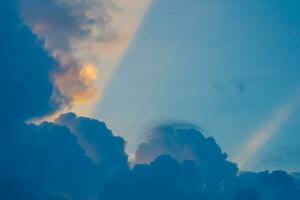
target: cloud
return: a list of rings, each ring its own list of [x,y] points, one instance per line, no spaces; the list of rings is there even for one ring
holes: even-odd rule
[[[0,145],[0,199],[11,199],[15,196],[16,199],[23,199],[24,195],[29,197],[27,199],[89,199],[96,198],[102,190],[103,186],[109,178],[116,176],[120,172],[128,170],[127,157],[124,151],[124,139],[116,137],[108,130],[103,122],[82,117],[77,117],[74,113],[69,113],[61,116],[56,120],[58,124],[45,122],[39,125],[19,123],[9,127],[0,127],[1,138]],[[90,150],[83,144],[87,144],[95,148],[95,152],[99,159],[95,161],[91,155]],[[81,143],[84,138],[87,143]]]
[[[99,12],[103,15],[97,19],[88,16],[89,6],[94,2],[90,0],[86,1],[76,0],[71,1],[59,0],[25,0],[27,1],[20,0],[22,17],[26,23],[30,25],[35,33],[44,38],[46,43],[46,47],[50,49],[55,54],[59,54],[65,51],[69,51],[72,47],[71,41],[75,39],[79,39],[84,37],[90,33],[90,26],[95,23],[99,23],[99,25],[103,25],[107,24],[109,17],[106,12],[105,7],[103,4],[103,0],[99,1],[101,5],[99,7]],[[98,3],[95,5],[97,6],[100,4]]]
[[[80,41],[94,38],[99,41],[107,42],[114,40],[118,37],[116,31],[110,26],[111,16],[109,13],[113,6],[110,1],[104,0],[24,0],[20,0],[20,8],[24,22],[30,26],[34,33],[36,33],[39,37],[45,41],[45,47],[56,60],[60,62],[61,68],[53,73],[54,82],[64,96],[68,97],[71,103],[83,103],[95,98],[97,98],[98,94],[97,90],[93,83],[97,77],[97,68],[87,60],[82,59],[76,55],[76,46]],[[84,76],[87,69],[92,70],[94,75],[88,77]]]
[[[190,200],[195,199],[207,199],[202,189],[204,184],[198,175],[197,175],[195,163],[192,161],[186,161],[181,164],[168,155],[164,155],[159,157],[154,161],[147,165],[137,165],[130,171],[112,180],[106,186],[102,198],[107,200],[128,199],[136,200],[141,199],[147,200],[156,199],[171,199],[175,200],[184,199]]]
[[[76,144],[76,139],[67,128],[62,127],[49,123],[44,123],[39,126],[23,124],[13,128],[13,135],[4,137],[6,145],[2,144],[1,153],[6,152],[4,156],[1,156],[1,162],[5,162],[5,166],[1,166],[1,177],[14,182],[15,189],[18,193],[18,187],[27,192],[35,198],[32,199],[39,199],[40,195],[55,196],[62,196],[79,197],[83,199],[93,194],[97,191],[97,185],[101,185],[102,177],[101,173],[90,159],[86,156],[84,151]]]
[[[238,169],[236,164],[227,161],[227,155],[221,151],[221,149],[212,137],[207,138],[197,129],[193,126],[184,124],[172,124],[170,125],[163,125],[152,130],[152,134],[148,137],[148,142],[139,145],[135,155],[137,163],[148,163],[164,153],[170,155],[179,162],[186,160],[192,160],[196,162],[198,172],[205,181],[206,186],[214,190],[219,189],[221,181],[234,179]]]
[[[52,113],[63,106],[65,100],[60,94],[59,90],[52,84],[52,80],[50,73],[58,69],[59,65],[40,47],[41,43],[31,32],[27,27],[22,25],[18,18],[18,14],[16,8],[16,2],[4,0],[5,1],[1,1],[1,25],[0,29],[1,47],[0,46],[1,62],[0,85],[1,95],[0,104],[2,117],[0,117],[1,121],[8,119],[18,119],[23,120],[41,116]],[[51,99],[54,92],[56,95],[56,99]]]
[[[149,5],[151,0],[133,0],[129,1],[111,0],[20,0],[21,5],[20,9],[23,19],[39,37],[45,41],[45,47],[60,64],[61,68],[52,73],[55,85],[59,88],[62,94],[68,98],[70,106],[81,107],[88,109],[101,95],[111,75],[133,37],[141,20]],[[95,75],[100,74],[101,76],[91,79],[81,75],[86,68],[92,66]]]
[[[243,173],[238,177],[238,181],[237,185],[239,186],[237,196],[241,199],[250,199],[251,196],[254,199],[271,200],[277,200],[286,199],[295,200],[300,198],[299,184],[296,184],[295,179],[284,171],[276,171],[270,172],[266,171],[264,172],[256,173],[246,172],[248,173]]]
[[[140,145],[136,153],[136,159],[138,163],[150,163],[142,165],[136,165],[129,177],[124,180],[121,179],[121,183],[116,180],[113,186],[117,188],[126,188],[125,196],[128,193],[138,199],[142,198],[143,192],[154,199],[165,199],[171,197],[174,193],[180,200],[181,194],[193,194],[190,196],[185,196],[184,199],[204,199],[257,200],[286,199],[287,197],[291,199],[298,199],[300,192],[299,182],[294,178],[283,171],[265,172],[256,173],[252,172],[244,172],[240,171],[237,175],[238,170],[237,165],[226,160],[227,154],[223,153],[213,138],[206,138],[197,127],[185,124],[166,124],[158,127],[152,130],[147,142]],[[186,185],[178,187],[181,183],[179,177],[178,168],[183,167],[188,162],[193,167],[189,169],[194,179],[193,181],[185,180]],[[150,177],[154,177],[159,173],[159,169],[164,173],[172,173],[167,177],[161,178],[157,180],[155,178],[151,179]],[[125,186],[128,184],[134,188],[138,186],[140,192],[135,193]],[[152,189],[157,187],[166,193],[154,194]],[[152,171],[153,167],[156,163],[160,163],[160,168]],[[170,191],[176,190],[179,194],[170,192],[164,187],[171,187]],[[165,158],[162,154],[168,154],[177,161],[170,158]],[[171,183],[164,182],[167,178]],[[173,168],[167,163],[173,163]],[[177,170],[174,170],[174,166],[177,166]],[[150,195],[159,195],[154,197]],[[192,185],[197,182],[197,185]]]
[[[219,200],[280,200],[289,199],[294,200],[299,199],[300,195],[299,182],[297,183],[294,178],[283,171],[268,172],[268,171],[256,173],[252,172],[242,172],[230,181],[223,180],[220,183],[221,188],[212,190],[208,189],[204,176],[197,169],[197,163],[194,161],[184,161],[180,163],[168,155],[161,155],[153,161],[148,164],[137,164],[132,170],[122,174],[108,182],[104,188],[104,191],[100,197],[107,200],[126,199],[142,199],[149,200],[156,199],[160,200],[167,199],[185,199],[194,200],[199,199],[206,200],[210,200],[214,199]],[[213,173],[213,169],[210,171]]]
[[[114,136],[112,132],[106,127],[105,123],[101,122],[97,120],[83,117],[78,117],[73,113],[62,114],[58,119],[54,120],[57,124],[68,127],[71,132],[74,133],[77,138],[79,145],[84,149],[87,154],[94,162],[103,167],[107,170],[104,174],[112,174],[124,170],[128,168],[127,157],[125,153],[125,142],[123,138]]]

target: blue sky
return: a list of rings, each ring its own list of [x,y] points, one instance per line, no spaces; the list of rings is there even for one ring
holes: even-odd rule
[[[128,148],[130,152],[134,151],[137,144],[145,139],[145,130],[164,121],[180,121],[192,123],[202,128],[206,135],[214,136],[220,145],[229,155],[231,159],[236,160],[243,148],[258,130],[266,124],[280,108],[284,107],[296,94],[300,86],[299,74],[300,70],[300,36],[299,15],[300,2],[295,0],[285,1],[260,1],[256,0],[250,1],[188,0],[184,2],[177,0],[154,1],[135,38],[119,65],[95,113],[96,116],[106,121],[115,132],[123,136],[130,142]],[[296,106],[288,117],[262,146],[254,156],[256,161],[255,166],[245,166],[252,169],[279,168],[290,170],[296,170],[300,163],[299,159],[289,157],[285,149],[295,152],[300,150],[295,141],[300,138],[297,133],[300,127],[299,114],[300,109]],[[285,156],[288,161],[283,163],[275,161]]]

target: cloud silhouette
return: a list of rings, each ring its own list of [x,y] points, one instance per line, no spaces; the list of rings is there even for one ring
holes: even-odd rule
[[[130,171],[119,176],[107,183],[103,194],[101,198],[109,200],[124,199],[131,199],[135,200],[142,199],[148,200],[155,199],[172,199],[176,200],[185,199],[189,200],[198,199],[208,199],[200,188],[204,188],[204,184],[200,177],[198,176],[195,163],[192,161],[184,161],[181,165],[169,155],[162,155],[149,164],[141,164],[137,165]]]
[[[106,181],[110,178],[125,170],[128,170],[127,157],[124,151],[124,140],[118,137],[114,137],[102,122],[81,117],[79,118],[72,113],[63,115],[59,118],[61,125],[45,122],[39,125],[19,123],[13,127],[5,128],[1,127],[1,134],[3,130],[12,134],[8,135],[1,135],[0,156],[1,161],[0,168],[0,196],[4,199],[12,199],[6,198],[8,190],[14,193],[9,195],[17,195],[15,199],[23,199],[22,195],[29,195],[28,199],[46,199],[43,197],[69,199],[85,199],[94,198],[101,190]],[[94,145],[100,158],[97,163],[89,157],[86,149],[79,145],[77,134],[86,134],[88,139],[95,139],[94,143],[90,141]],[[69,122],[63,121],[68,117]],[[78,131],[78,133],[74,133],[70,130]],[[63,126],[63,122],[68,124]],[[9,187],[9,190],[4,188]]]
[[[140,145],[136,152],[136,159],[138,163],[147,163],[153,160],[157,157],[163,154],[167,154],[170,155],[178,161],[181,162],[185,160],[192,160],[196,162],[198,172],[205,181],[206,187],[214,192],[220,189],[222,181],[232,181],[236,176],[238,169],[236,164],[227,161],[227,154],[223,153],[213,138],[209,137],[207,138],[198,130],[194,126],[183,124],[173,124],[169,125],[162,125],[152,130],[147,142]]]
[[[212,189],[207,187],[206,178],[197,168],[197,163],[194,161],[184,161],[180,163],[168,155],[161,155],[153,161],[148,164],[138,164],[131,170],[116,177],[107,183],[100,198],[109,200],[124,199],[141,199],[152,200],[156,199],[160,200],[167,199],[186,199],[195,200],[197,199],[206,200],[280,200],[289,199],[294,200],[299,199],[300,190],[299,183],[294,178],[283,171],[265,172],[253,173],[255,172],[245,172],[231,180],[222,180],[220,183],[221,189],[216,188]],[[212,168],[211,173],[214,173]]]
[[[97,166],[86,156],[84,151],[76,144],[76,139],[68,129],[51,123],[44,123],[38,126],[34,125],[20,125],[13,129],[13,134],[4,141],[9,143],[0,149],[6,154],[1,156],[1,160],[6,162],[1,168],[1,177],[13,181],[15,185],[26,191],[36,199],[39,199],[40,195],[57,196],[64,196],[77,197],[83,200],[90,195],[94,194],[97,189],[103,180],[101,172],[97,170]]]
[[[79,145],[84,149],[87,154],[96,164],[100,165],[105,172],[106,175],[116,173],[120,171],[128,169],[128,165],[127,156],[125,153],[125,142],[123,138],[114,136],[111,131],[106,127],[105,123],[99,121],[94,119],[90,119],[85,117],[78,117],[73,113],[68,113],[60,116],[55,122],[60,125],[65,126],[73,133],[74,133],[77,138]]]
[[[246,199],[250,197],[254,196],[256,197],[252,199],[272,200],[270,199],[279,200],[284,199],[295,200],[300,198],[300,192],[299,183],[297,184],[296,180],[292,176],[288,174],[284,171],[275,171],[271,172],[265,171],[266,172],[255,173],[251,172],[243,173],[238,177],[238,192],[237,196],[241,198],[237,199],[244,199],[241,197],[248,197]]]
[[[41,42],[33,35],[29,29],[20,22],[16,8],[16,2],[4,0],[5,1],[1,1],[1,24],[0,29],[1,45],[0,49],[1,59],[0,87],[1,93],[0,103],[1,113],[1,121],[8,119],[18,119],[23,120],[41,116],[52,113],[64,104],[64,99],[60,94],[56,87],[52,83],[50,75],[51,72],[58,68],[58,64],[40,47]],[[56,93],[56,101],[51,100],[53,93]]]

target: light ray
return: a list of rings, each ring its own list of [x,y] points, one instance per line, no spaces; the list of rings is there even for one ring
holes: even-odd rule
[[[99,93],[99,98],[87,103],[75,106],[72,110],[80,115],[94,116],[95,107],[101,99],[102,96],[111,77],[114,73],[118,65],[124,54],[129,47],[132,41],[135,37],[136,33],[146,14],[151,5],[152,0],[112,0],[113,4],[116,5],[116,10],[113,14],[111,12],[112,18],[111,26],[117,31],[119,35],[117,40],[110,41],[106,42],[97,42],[89,40],[85,41],[78,45],[78,49],[77,55],[83,60],[87,62],[91,62],[98,67],[99,71],[99,77],[96,81],[97,88]],[[90,52],[94,52],[91,54]]]
[[[296,93],[289,100],[289,101],[276,111],[269,120],[266,121],[263,126],[256,131],[250,139],[248,143],[245,144],[241,150],[241,152],[236,160],[242,169],[245,169],[248,165],[248,164],[250,160],[253,165],[255,161],[253,159],[259,150],[268,142],[270,138],[274,136],[278,131],[287,121],[293,114],[300,105],[300,89],[296,91]]]

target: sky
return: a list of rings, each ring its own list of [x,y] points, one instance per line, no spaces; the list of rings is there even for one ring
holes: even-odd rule
[[[229,154],[231,159],[237,162],[245,156],[255,160],[255,165],[249,166],[245,162],[245,168],[252,169],[281,168],[296,171],[300,163],[299,159],[286,154],[286,148],[290,151],[300,151],[294,141],[299,139],[298,133],[299,125],[299,94],[300,82],[299,77],[300,67],[299,8],[300,4],[296,1],[236,1],[224,2],[220,1],[188,0],[183,5],[180,1],[158,0],[153,2],[134,40],[131,44],[109,83],[108,88],[93,114],[107,122],[113,130],[133,142],[127,149],[133,153],[138,143],[145,138],[145,131],[163,121],[181,121],[195,124],[203,129],[206,134],[214,136],[221,145]],[[251,150],[247,149],[252,140],[260,140],[254,146]],[[263,135],[270,135],[262,139],[259,132],[264,132]],[[279,162],[283,157],[287,157],[287,162]],[[250,153],[244,151],[255,151]]]
[[[300,3],[295,0],[237,1],[203,0],[78,0],[0,0],[0,11],[0,199],[13,200],[159,200],[300,200],[299,142],[300,108],[299,52],[300,48]]]

